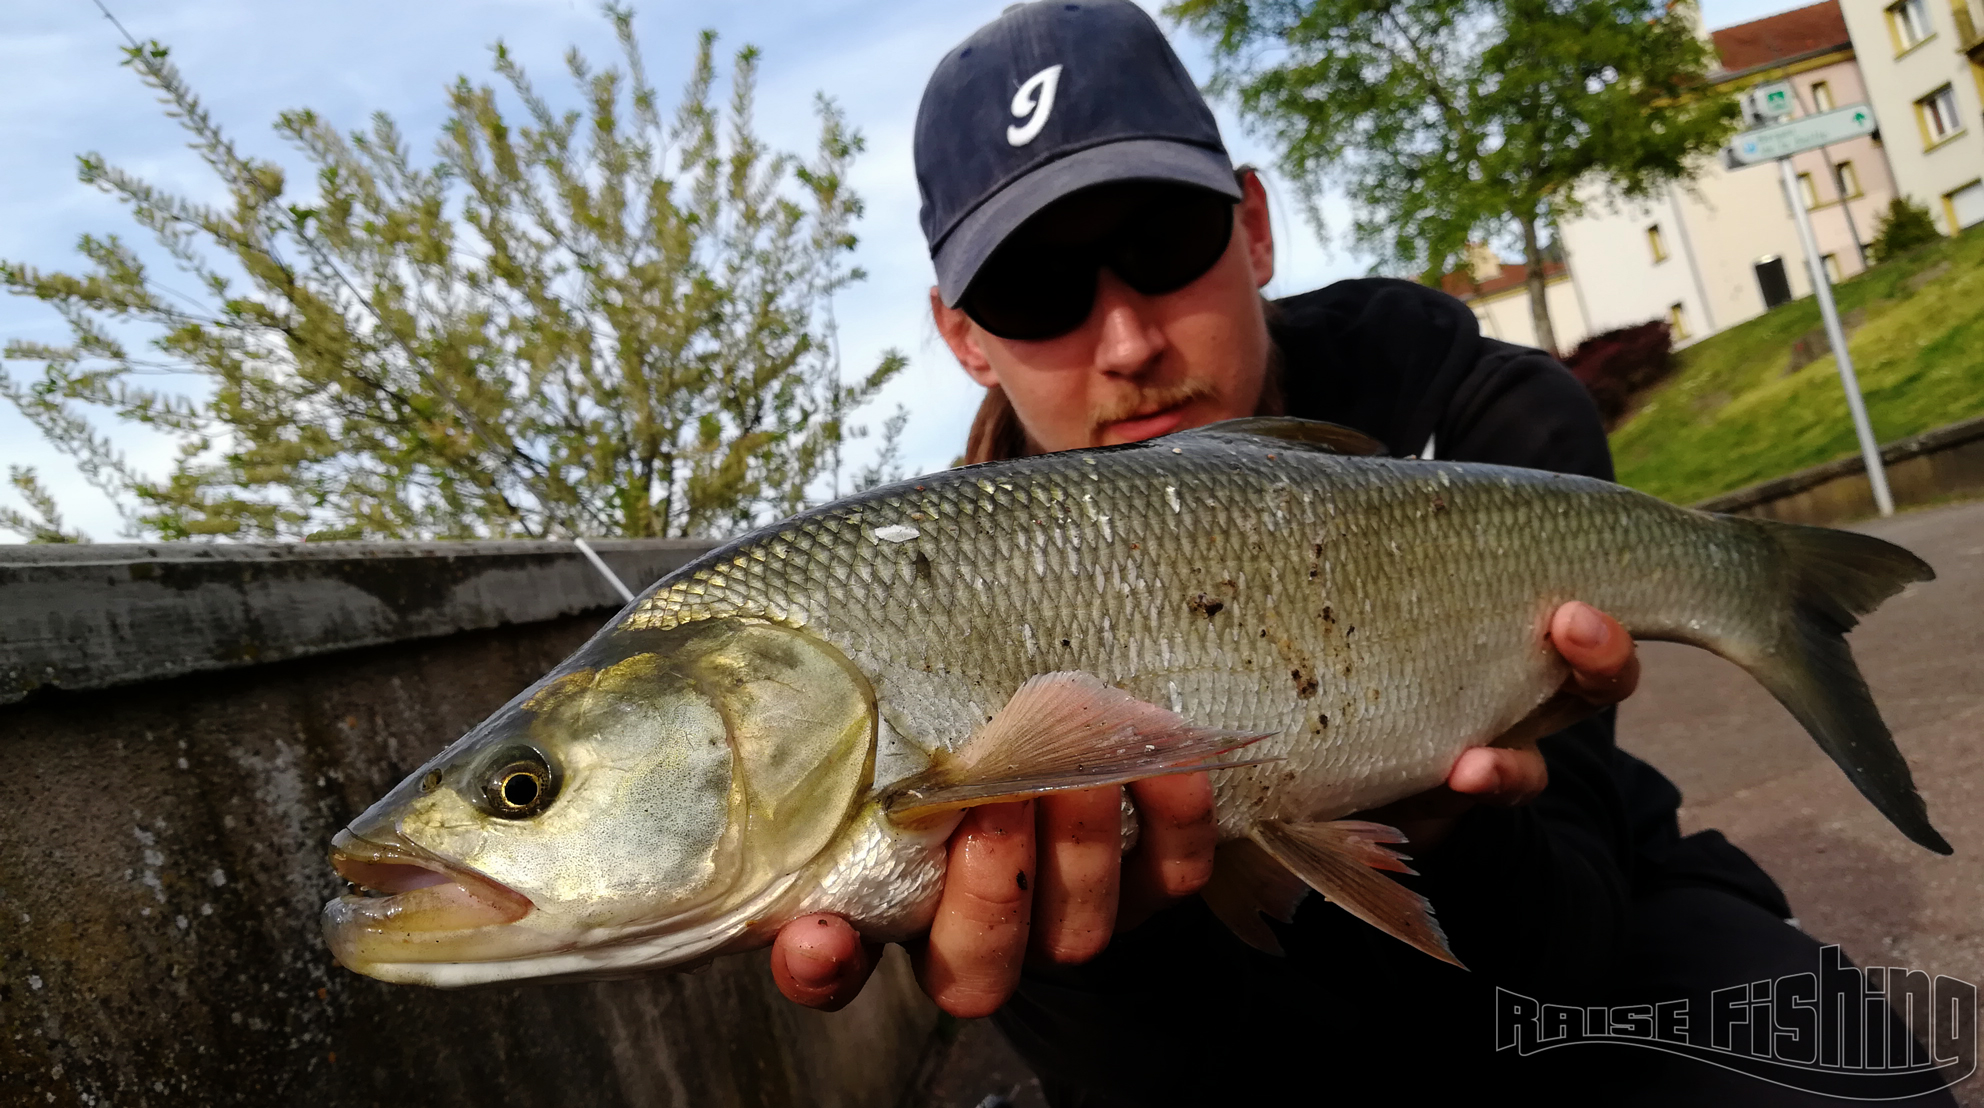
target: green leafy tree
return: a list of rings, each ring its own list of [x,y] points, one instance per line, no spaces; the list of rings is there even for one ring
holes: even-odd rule
[[[499,42],[493,67],[522,118],[507,117],[495,88],[458,78],[433,163],[419,164],[389,115],[348,136],[305,109],[282,113],[274,126],[315,168],[315,195],[290,199],[281,167],[241,153],[195,97],[161,45],[132,43],[124,58],[183,128],[228,197],[211,206],[172,194],[90,153],[80,159],[80,178],[122,200],[180,271],[160,278],[116,235],[84,236],[79,249],[92,268],[76,276],[0,261],[0,285],[53,306],[72,330],[67,345],[9,342],[4,357],[40,363],[39,374],[0,375],[0,390],[121,507],[132,530],[168,539],[221,535],[247,539],[710,534],[791,512],[838,486],[850,418],[905,364],[895,351],[850,382],[839,371],[830,299],[862,273],[846,264],[860,205],[844,178],[863,141],[829,99],[818,99],[819,145],[810,161],[769,150],[753,133],[754,50],[737,53],[725,105],[717,102],[713,33],[701,35],[687,88],[670,118],[647,80],[628,9],[607,6],[624,65],[595,71],[575,49],[565,59],[583,107],[558,111]],[[177,463],[161,480],[136,472],[91,415],[103,411],[177,439]],[[67,535],[31,472],[14,478],[42,519],[0,515],[0,527],[45,538]],[[146,374],[195,374],[211,394],[198,399],[149,385]],[[899,417],[866,481],[888,477]]]
[[[1937,241],[1942,237],[1928,208],[1919,202],[1896,196],[1877,219],[1873,239],[1868,247],[1868,259],[1876,264],[1897,258],[1921,246]]]
[[[1291,0],[1175,0],[1167,12],[1213,40],[1214,91],[1236,95],[1244,117],[1280,146],[1282,163],[1312,206],[1324,185],[1341,187],[1354,207],[1353,240],[1399,272],[1446,272],[1464,263],[1468,243],[1520,240],[1528,270],[1530,303],[1540,345],[1557,349],[1543,291],[1544,230],[1579,211],[1595,192],[1637,200],[1692,174],[1738,125],[1738,107],[1704,80],[1715,60],[1685,0]]]

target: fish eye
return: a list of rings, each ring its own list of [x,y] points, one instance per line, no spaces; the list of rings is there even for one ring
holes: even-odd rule
[[[483,788],[486,809],[492,814],[503,818],[522,819],[539,814],[555,799],[560,785],[559,776],[539,752],[528,747],[505,751],[495,762],[495,766],[485,778]]]

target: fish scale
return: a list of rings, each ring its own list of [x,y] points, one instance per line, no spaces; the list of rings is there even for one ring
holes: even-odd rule
[[[1254,755],[1282,761],[1218,775],[1222,827],[1231,835],[1262,814],[1323,819],[1437,785],[1460,752],[1505,730],[1561,684],[1563,667],[1541,643],[1542,622],[1563,599],[1586,599],[1644,634],[1674,633],[1673,611],[1706,611],[1737,597],[1722,580],[1713,599],[1693,594],[1675,570],[1698,559],[1704,543],[1735,564],[1761,564],[1760,539],[1595,480],[1525,470],[1337,455],[1249,438],[1208,436],[1005,463],[996,480],[967,468],[839,503],[723,549],[637,603],[622,622],[629,629],[665,628],[700,619],[746,615],[791,623],[843,650],[873,681],[879,709],[899,733],[926,750],[954,750],[1032,675],[1059,670],[1083,670],[1208,727],[1273,734]]]

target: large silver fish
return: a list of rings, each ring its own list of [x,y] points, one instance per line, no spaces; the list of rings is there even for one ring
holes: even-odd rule
[[[903,940],[928,928],[942,884],[945,839],[970,804],[1178,771],[1243,746],[1215,776],[1222,845],[1207,898],[1243,938],[1271,947],[1260,913],[1286,917],[1306,886],[1435,956],[1452,958],[1423,901],[1376,870],[1400,868],[1390,829],[1341,818],[1439,785],[1463,750],[1502,737],[1548,702],[1567,674],[1543,633],[1558,604],[1581,599],[1617,617],[1636,637],[1696,643],[1742,665],[1794,714],[1867,797],[1911,840],[1947,854],[1842,638],[1862,614],[1932,570],[1905,550],[1861,534],[1701,514],[1598,480],[1483,465],[1383,458],[1356,432],[1306,421],[1262,419],[1221,424],[1142,443],[963,468],[836,502],[739,539],[658,583],[557,669],[433,759],[336,837],[333,865],[363,890],[325,907],[326,938],[345,966],[385,980],[447,986],[526,977],[613,976],[767,944],[780,924],[815,910],[843,913],[869,938]]]

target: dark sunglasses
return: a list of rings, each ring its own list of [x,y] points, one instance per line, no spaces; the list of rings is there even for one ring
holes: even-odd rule
[[[1037,218],[1014,233],[986,262],[959,300],[959,306],[988,333],[1011,340],[1040,341],[1069,333],[1085,322],[1094,308],[1100,270],[1105,267],[1139,294],[1157,295],[1176,291],[1205,274],[1224,253],[1232,236],[1235,201],[1212,192],[1185,188],[1150,189],[1115,211],[1116,219]],[[1069,234],[1054,226],[1087,221],[1090,229]]]

